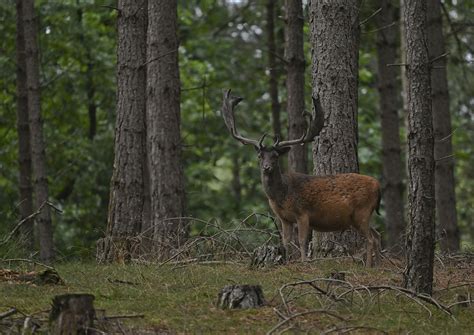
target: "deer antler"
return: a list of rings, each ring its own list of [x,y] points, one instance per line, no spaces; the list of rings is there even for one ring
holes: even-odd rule
[[[236,128],[235,121],[234,113],[234,109],[243,99],[243,98],[231,95],[231,90],[229,89],[224,92],[222,109],[222,113],[226,126],[233,137],[242,143],[246,145],[250,144],[260,149],[261,149],[263,145],[263,141],[267,134],[263,134],[259,141],[251,139],[248,139],[239,134]]]
[[[272,147],[279,148],[286,147],[311,142],[317,136],[318,136],[323,127],[324,123],[324,116],[321,110],[320,100],[312,97],[313,105],[314,105],[313,114],[311,114],[306,111],[303,112],[303,116],[307,117],[309,121],[307,124],[307,128],[304,132],[300,138],[292,140],[284,141],[280,142],[279,139],[276,139]]]

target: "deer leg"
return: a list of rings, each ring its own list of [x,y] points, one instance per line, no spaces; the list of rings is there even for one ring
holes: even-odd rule
[[[291,242],[293,234],[293,225],[280,219],[280,221],[282,225],[282,241],[285,252],[285,256],[288,261],[289,258],[289,243]]]
[[[375,243],[375,263],[378,264],[380,263],[381,255],[381,236],[379,232],[375,229],[371,227],[370,226],[370,231],[372,236]]]
[[[366,253],[366,260],[365,264],[368,268],[373,266],[372,254],[374,246],[374,241],[369,225],[369,219],[364,216],[359,216],[357,223],[356,229],[361,235],[365,237],[366,241],[365,251]]]
[[[297,222],[298,228],[298,235],[300,250],[301,255],[301,259],[302,261],[306,261],[307,257],[308,237],[310,232],[309,222],[309,218],[306,216],[299,218]]]

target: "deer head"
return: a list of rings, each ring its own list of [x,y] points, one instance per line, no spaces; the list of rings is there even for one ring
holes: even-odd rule
[[[319,100],[313,97],[313,105],[314,103],[313,115],[305,111],[302,113],[309,121],[306,129],[300,138],[286,141],[282,141],[277,137],[274,138],[274,143],[270,146],[266,146],[262,143],[267,135],[265,132],[259,140],[249,139],[241,135],[236,128],[234,108],[244,99],[231,95],[231,89],[225,91],[223,100],[222,113],[226,126],[233,137],[245,145],[253,145],[258,154],[262,173],[272,173],[278,166],[278,160],[280,156],[288,152],[292,146],[305,144],[312,141],[320,132],[323,126],[324,119],[322,113],[317,113],[317,110],[321,110]]]

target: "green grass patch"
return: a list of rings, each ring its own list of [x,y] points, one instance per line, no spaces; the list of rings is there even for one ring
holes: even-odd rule
[[[355,286],[393,285],[400,286],[403,278],[396,268],[387,265],[372,269],[367,269],[348,260],[326,260],[306,264],[296,263],[265,270],[251,270],[246,265],[226,264],[150,265],[98,265],[90,263],[70,263],[58,264],[56,268],[66,285],[49,285],[39,286],[14,282],[0,281],[0,312],[14,306],[24,313],[30,314],[49,309],[52,299],[55,295],[67,293],[89,293],[95,296],[95,308],[105,310],[107,315],[144,314],[145,319],[130,321],[143,328],[156,327],[179,333],[265,333],[282,320],[273,309],[286,313],[279,291],[280,287],[286,283],[327,277],[334,271],[344,271],[346,280]],[[324,313],[316,312],[293,318],[276,331],[288,328],[289,333],[301,331],[318,332],[332,330],[350,330],[354,333],[379,333],[378,329],[389,333],[434,334],[471,334],[474,327],[474,307],[452,307],[453,317],[430,305],[420,303],[395,291],[364,291],[350,292],[344,296],[345,302],[335,301],[308,285],[298,285],[283,291],[291,315],[312,310],[323,309],[343,317],[345,322]],[[437,270],[436,274],[434,298],[446,305],[456,302],[459,296],[469,296],[473,294],[472,269],[445,265]],[[249,310],[221,310],[215,307],[219,289],[230,284],[258,284],[262,286],[268,304],[264,308]],[[337,295],[348,289],[326,282],[315,282],[319,288]],[[466,285],[451,289],[445,289],[462,284]]]

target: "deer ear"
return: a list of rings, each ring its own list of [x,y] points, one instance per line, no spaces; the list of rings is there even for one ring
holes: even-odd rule
[[[275,151],[280,155],[282,155],[288,153],[291,149],[291,147],[283,147],[279,148],[274,148]]]

